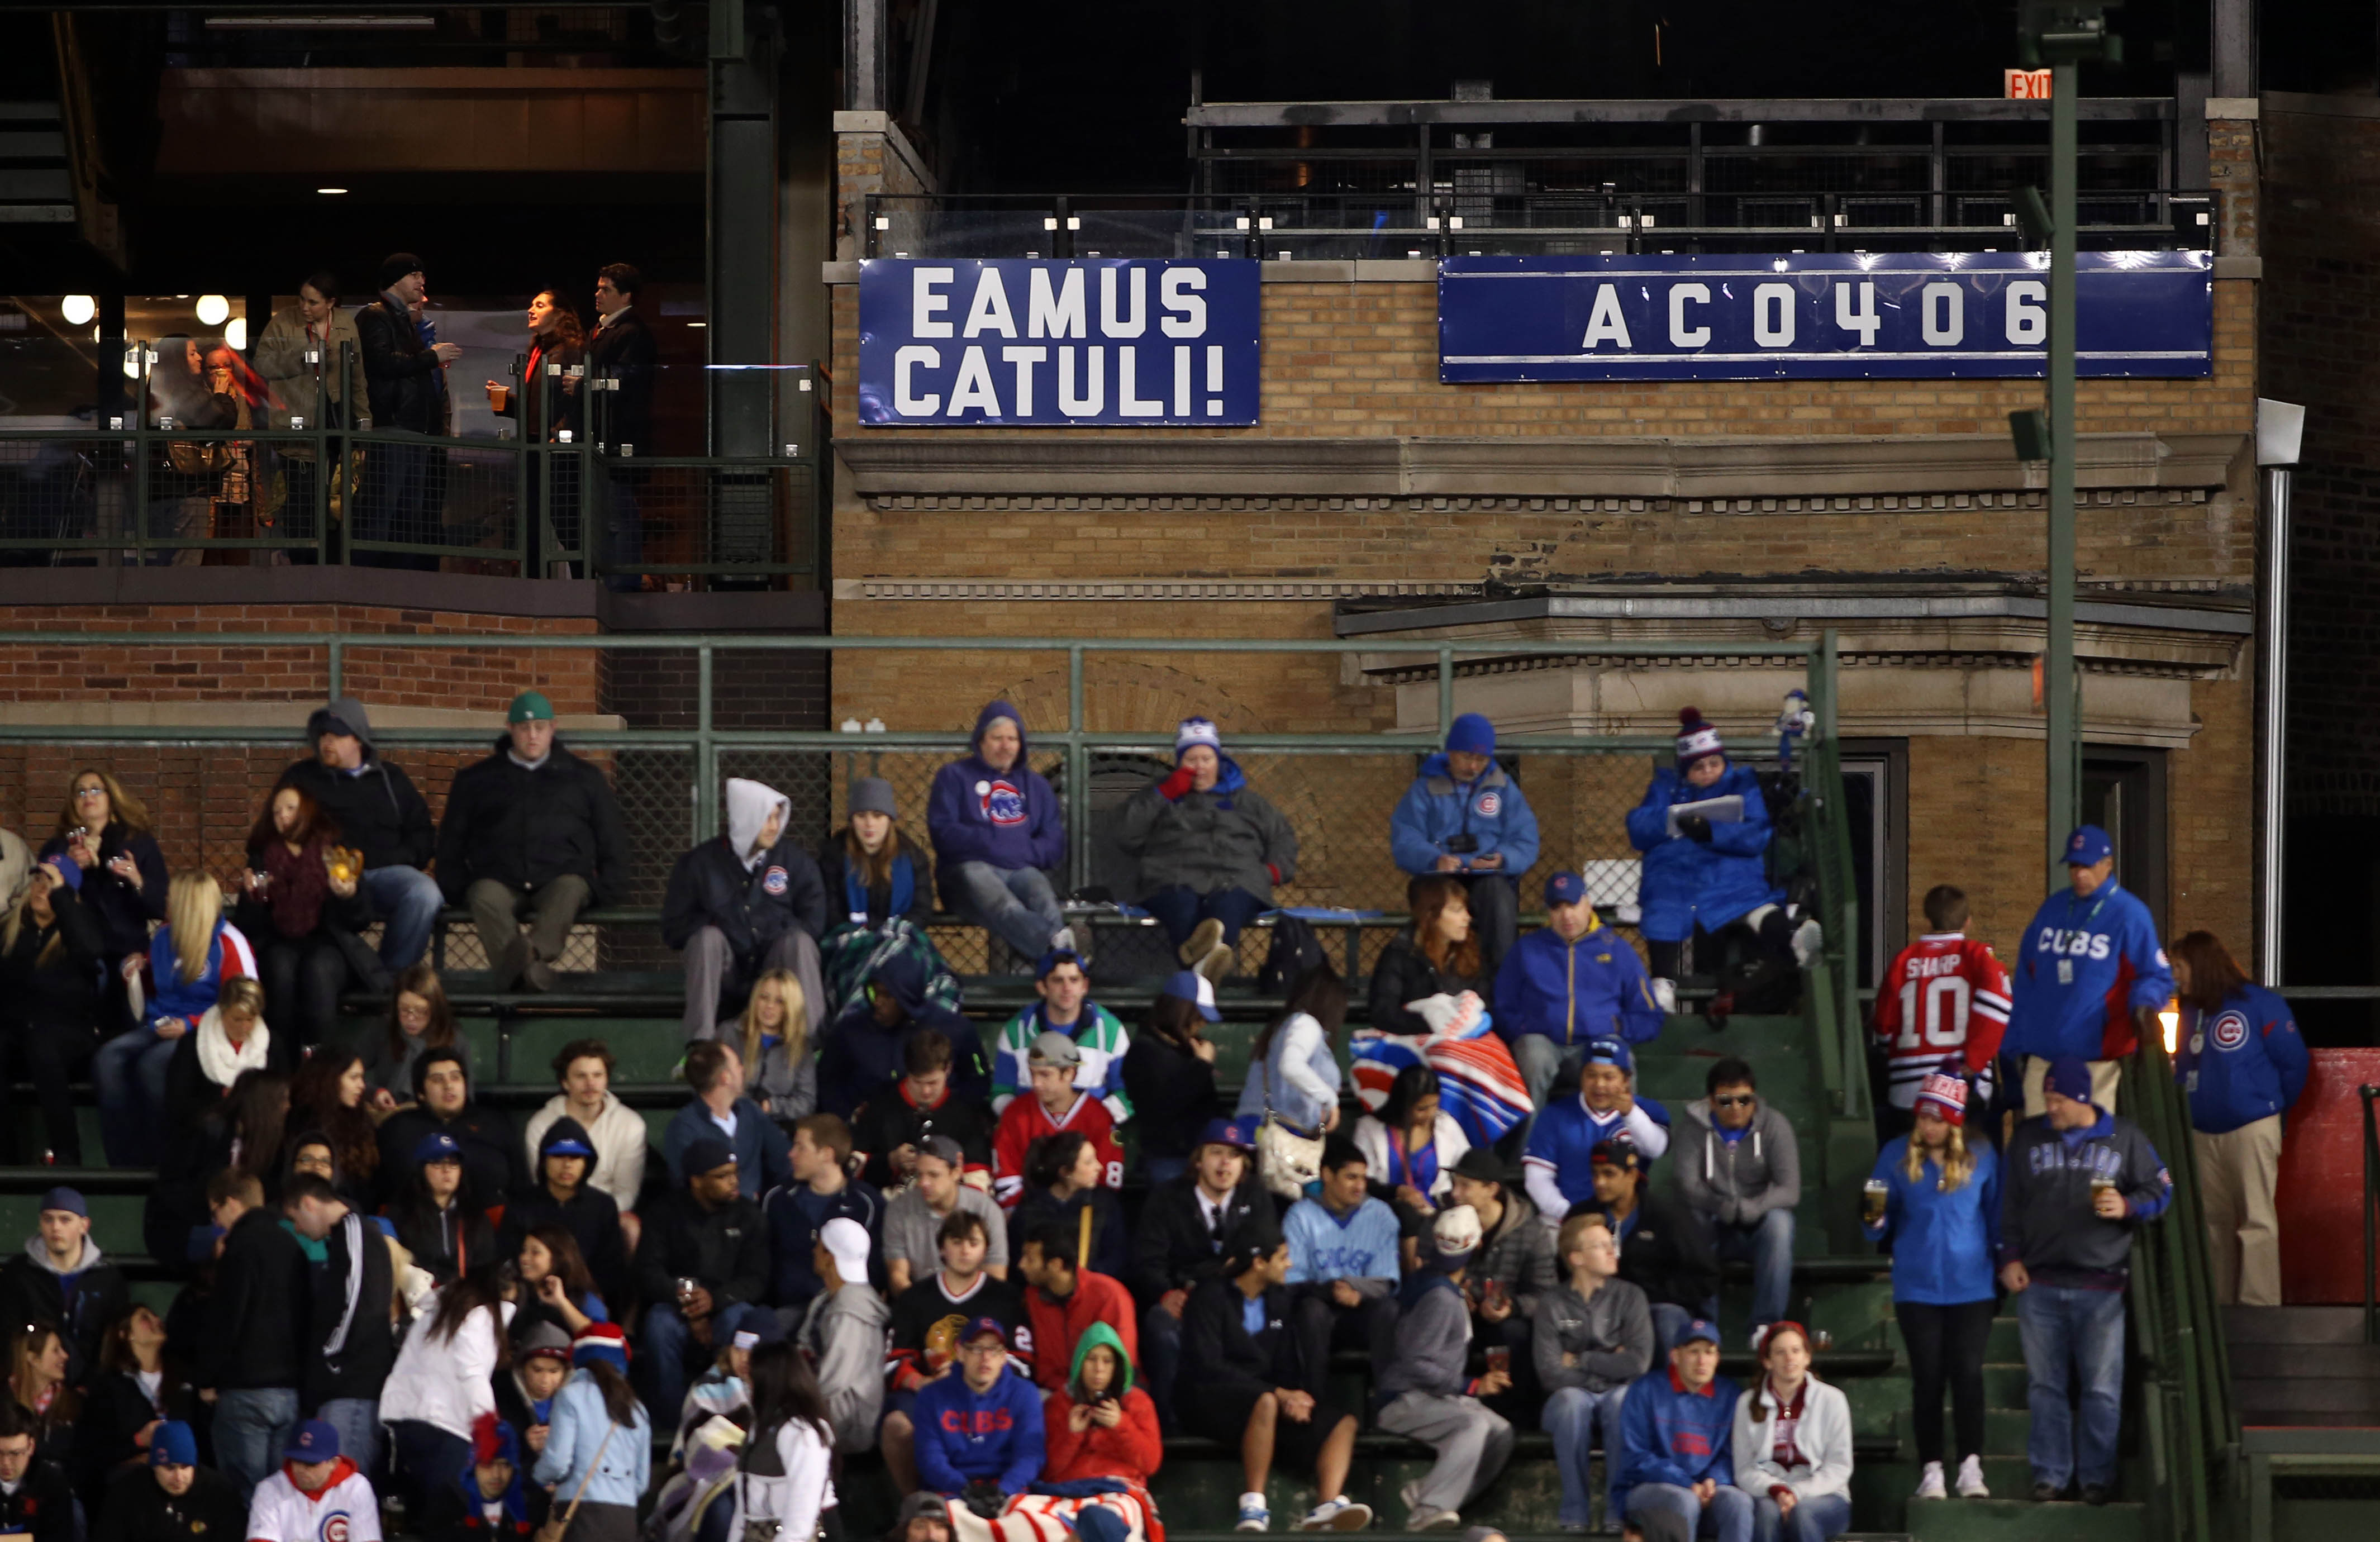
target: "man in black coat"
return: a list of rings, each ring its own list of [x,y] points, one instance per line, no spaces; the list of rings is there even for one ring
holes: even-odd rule
[[[306,795],[340,829],[342,844],[360,851],[364,862],[358,888],[383,929],[378,957],[391,977],[421,961],[443,899],[438,886],[427,872],[435,849],[435,830],[428,805],[403,770],[378,755],[364,704],[353,697],[341,697],[310,714],[305,732],[316,753],[287,767],[275,785],[292,787]],[[388,980],[367,982],[385,990]]]
[[[758,1303],[768,1288],[771,1257],[765,1220],[759,1206],[741,1194],[735,1153],[723,1139],[707,1135],[692,1143],[681,1156],[686,1182],[660,1197],[646,1219],[636,1259],[639,1293],[647,1305],[641,1332],[643,1352],[635,1362],[641,1390],[658,1427],[674,1427],[683,1402],[688,1361],[707,1364],[752,1314],[773,1316]]]
[[[739,1009],[759,976],[775,969],[791,969],[803,988],[811,1046],[820,1043],[826,1004],[817,940],[826,929],[826,895],[815,861],[790,832],[790,799],[761,783],[731,777],[724,785],[727,832],[691,849],[677,859],[665,890],[661,925],[663,941],[685,952],[686,997],[683,1028],[688,1041],[713,1037],[718,1022]]]
[[[24,1252],[0,1267],[0,1308],[8,1323],[56,1322],[68,1353],[67,1381],[79,1384],[95,1360],[104,1330],[130,1303],[122,1273],[105,1259],[90,1235],[91,1222],[83,1195],[62,1184],[47,1190],[39,1200],[38,1233],[28,1239]]]
[[[56,1465],[37,1455],[37,1423],[34,1415],[12,1400],[0,1401],[0,1534],[28,1537],[33,1542],[69,1542],[76,1535],[73,1498],[67,1480]]]
[[[368,1475],[376,1470],[380,1452],[379,1398],[396,1354],[395,1338],[385,1304],[393,1298],[395,1266],[387,1237],[376,1224],[353,1211],[328,1179],[301,1172],[284,1184],[283,1208],[297,1232],[324,1248],[325,1263],[309,1271],[302,1399],[307,1415],[330,1424],[338,1431],[340,1451]]]
[[[1224,1243],[1250,1220],[1273,1221],[1271,1196],[1252,1180],[1254,1128],[1245,1122],[1217,1119],[1208,1122],[1190,1155],[1191,1171],[1150,1187],[1135,1236],[1128,1284],[1140,1306],[1139,1342],[1149,1390],[1164,1427],[1172,1430],[1175,1422],[1173,1389],[1181,1357],[1186,1300],[1196,1286],[1221,1274]]]
[[[620,461],[653,455],[651,404],[657,368],[656,342],[635,306],[641,279],[635,266],[615,262],[601,268],[593,299],[600,322],[586,352],[592,391],[589,417],[598,450],[606,455],[610,507],[604,559],[617,568],[634,569],[641,559],[640,494],[645,473]],[[632,571],[613,573],[608,582],[614,590],[632,591],[641,587],[640,574]]]
[[[392,1200],[409,1190],[418,1166],[414,1155],[424,1137],[440,1132],[452,1136],[460,1147],[468,1190],[476,1208],[492,1208],[505,1206],[513,1194],[526,1192],[529,1186],[524,1148],[507,1117],[501,1111],[479,1106],[473,1099],[467,1060],[458,1049],[429,1050],[416,1061],[411,1075],[416,1105],[390,1116],[379,1130],[380,1191],[383,1200]]]
[[[542,692],[522,691],[508,708],[506,738],[497,740],[492,755],[455,775],[440,832],[437,880],[449,903],[468,901],[500,992],[525,977],[531,990],[548,991],[557,983],[553,969],[581,909],[614,897],[625,881],[630,859],[625,823],[610,783],[601,771],[557,742],[554,708]],[[525,937],[518,925],[524,905],[534,918]]]
[[[223,1542],[244,1534],[247,1507],[230,1482],[213,1469],[199,1466],[195,1433],[188,1423],[171,1419],[159,1424],[152,1434],[148,1462],[127,1466],[112,1477],[91,1534],[92,1542]]]
[[[308,1318],[309,1264],[296,1236],[264,1206],[261,1185],[254,1177],[229,1167],[209,1180],[207,1196],[213,1221],[226,1232],[192,1374],[193,1384],[214,1396],[213,1440],[218,1463],[244,1496],[279,1468],[284,1450],[298,1424]]]
[[[374,431],[438,436],[445,432],[447,405],[444,369],[461,354],[459,344],[429,342],[418,313],[427,288],[421,261],[410,253],[395,253],[382,264],[378,297],[358,310],[355,318]],[[376,443],[367,449],[354,538],[377,541],[434,542],[443,539],[437,516],[443,499],[443,461],[432,446]],[[371,552],[356,554],[358,565],[435,570],[436,558],[428,555]]]

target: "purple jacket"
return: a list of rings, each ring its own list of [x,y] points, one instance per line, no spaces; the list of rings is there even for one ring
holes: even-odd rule
[[[1048,781],[1029,769],[1029,744],[1024,742],[1021,713],[1005,700],[989,702],[979,715],[971,741],[978,753],[941,768],[929,796],[927,821],[947,901],[949,878],[958,863],[978,862],[1004,869],[1057,869],[1065,858],[1065,839],[1061,807]],[[1019,725],[1020,749],[1016,761],[1005,772],[994,771],[979,756],[981,742],[988,724],[1003,716]]]

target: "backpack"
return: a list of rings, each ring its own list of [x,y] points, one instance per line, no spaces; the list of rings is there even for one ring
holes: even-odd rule
[[[1309,969],[1329,964],[1328,956],[1314,928],[1306,920],[1284,911],[1274,915],[1270,944],[1258,976],[1259,990],[1269,996],[1283,996]]]

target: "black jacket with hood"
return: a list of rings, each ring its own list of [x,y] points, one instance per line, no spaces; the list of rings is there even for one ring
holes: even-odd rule
[[[393,1366],[397,1346],[390,1313],[395,1283],[395,1262],[385,1235],[376,1222],[353,1208],[327,1234],[325,1264],[307,1270],[310,1288],[305,1347],[304,1406],[310,1409],[333,1399],[376,1399]]]
[[[106,1326],[130,1304],[127,1284],[117,1266],[106,1261],[94,1238],[86,1236],[77,1270],[60,1272],[52,1262],[38,1232],[27,1240],[25,1250],[0,1267],[0,1306],[11,1325],[45,1321],[58,1323],[69,1351],[68,1380],[79,1383],[94,1362]]]
[[[516,1131],[504,1112],[477,1104],[468,1062],[455,1050],[432,1050],[415,1061],[412,1081],[415,1106],[391,1115],[380,1128],[380,1194],[385,1201],[410,1193],[417,1165],[412,1153],[425,1135],[441,1132],[453,1135],[461,1147],[467,1184],[479,1205],[491,1208],[504,1206],[514,1193],[525,1193],[528,1185],[524,1149]],[[451,1119],[439,1117],[421,1099],[427,1074],[432,1066],[452,1062],[461,1067],[466,1079],[466,1103]]]
[[[625,1317],[631,1295],[631,1275],[618,1204],[612,1196],[585,1181],[566,1203],[554,1198],[544,1181],[544,1157],[552,1146],[567,1138],[592,1148],[594,1144],[583,1125],[566,1114],[553,1122],[540,1136],[539,1156],[525,1187],[514,1195],[505,1211],[499,1246],[501,1257],[516,1258],[521,1239],[537,1225],[556,1224],[570,1232],[615,1321]],[[589,1158],[587,1172],[591,1175],[595,1163]]]
[[[514,759],[509,735],[497,738],[492,754],[455,775],[438,835],[436,871],[441,889],[450,903],[461,903],[471,882],[492,879],[515,891],[533,891],[562,876],[574,875],[589,881],[593,905],[617,899],[628,875],[630,854],[625,821],[609,781],[599,769],[555,740],[546,759],[532,769]]]
[[[891,1090],[904,1074],[904,1050],[909,1037],[928,1027],[941,1031],[951,1041],[953,1051],[950,1084],[953,1095],[979,1102],[989,1101],[990,1071],[974,1024],[964,1015],[927,1002],[923,965],[907,952],[895,952],[880,965],[869,983],[892,993],[903,1004],[906,1017],[899,1026],[887,1028],[876,1022],[867,991],[862,990],[831,1027],[822,1049],[818,1078],[818,1109],[849,1120],[862,1104]]]
[[[298,1240],[269,1207],[244,1212],[226,1236],[192,1376],[195,1385],[221,1390],[299,1389],[304,1376],[304,1358],[313,1346],[306,1343],[309,1265]]]
[[[730,777],[725,783],[728,832],[683,853],[674,868],[665,892],[661,924],[662,939],[671,948],[683,949],[702,926],[718,928],[736,958],[748,964],[787,929],[798,926],[815,940],[826,930],[826,893],[817,865],[793,836],[789,798],[760,783]],[[784,811],[776,843],[756,856],[751,855],[772,807]]]
[[[276,786],[291,786],[308,795],[341,832],[345,843],[362,851],[366,869],[400,866],[427,870],[435,851],[435,830],[428,805],[403,771],[379,757],[362,702],[346,696],[310,714],[306,732],[310,742],[317,741],[328,723],[335,721],[363,743],[361,768],[352,773],[331,770],[313,758],[294,762],[283,774]]]

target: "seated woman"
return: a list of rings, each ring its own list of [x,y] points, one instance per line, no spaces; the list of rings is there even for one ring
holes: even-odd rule
[[[1354,1037],[1353,1073],[1359,1099],[1367,1110],[1378,1111],[1397,1075],[1408,1065],[1427,1064],[1439,1074],[1440,1099],[1471,1145],[1492,1145],[1528,1115],[1532,1107],[1524,1082],[1508,1047],[1493,1034],[1488,1007],[1492,990],[1462,880],[1429,874],[1410,880],[1406,890],[1412,920],[1385,948],[1372,977],[1370,1025]]]
[[[1298,842],[1285,817],[1247,782],[1237,763],[1222,754],[1219,731],[1210,720],[1195,716],[1180,722],[1174,747],[1178,764],[1172,773],[1124,801],[1112,835],[1117,848],[1138,862],[1143,892],[1138,902],[1156,917],[1184,965],[1219,983],[1232,972],[1238,936],[1249,920],[1272,906],[1272,890],[1293,879]]]
[[[330,1142],[337,1176],[332,1179],[354,1208],[369,1210],[365,1198],[374,1192],[379,1159],[376,1128],[365,1108],[366,1078],[362,1059],[351,1052],[327,1050],[309,1056],[291,1081],[289,1123],[294,1128],[313,1133]]]
[[[521,1294],[508,1331],[516,1346],[524,1343],[530,1330],[543,1322],[557,1326],[575,1339],[590,1321],[610,1321],[609,1310],[571,1233],[563,1226],[548,1224],[530,1228],[522,1238],[515,1260]]]
[[[242,977],[224,983],[217,1001],[203,1012],[190,1032],[177,1038],[166,1070],[164,1116],[169,1148],[179,1149],[198,1131],[206,1115],[218,1106],[242,1074],[270,1068],[273,1035],[263,1017],[264,993],[257,979]],[[279,1156],[277,1146],[263,1156],[267,1171]]]
[[[55,1323],[44,1319],[13,1326],[8,1341],[9,1391],[15,1402],[35,1423],[35,1456],[73,1472],[76,1425],[81,1413],[81,1398],[67,1378],[68,1350]]]
[[[172,1134],[166,1112],[168,1070],[179,1044],[215,1003],[225,981],[257,977],[257,962],[246,936],[222,917],[222,891],[212,878],[202,872],[185,872],[171,880],[166,899],[166,922],[149,941],[145,957],[136,953],[122,960],[121,976],[129,989],[147,967],[152,985],[141,1024],[101,1044],[91,1062],[104,1146],[110,1166],[154,1166]],[[258,991],[256,1010],[261,1016],[263,998]]]
[[[1357,1122],[1354,1139],[1366,1157],[1370,1191],[1397,1211],[1407,1272],[1417,1268],[1419,1240],[1427,1236],[1451,1192],[1453,1166],[1471,1147],[1457,1122],[1441,1109],[1439,1076],[1427,1064],[1412,1064],[1398,1072],[1378,1114],[1367,1113]]]
[[[952,1009],[959,1004],[960,986],[925,931],[934,911],[934,873],[926,844],[908,838],[897,824],[897,805],[891,782],[868,776],[851,784],[848,825],[827,837],[817,852],[829,916],[829,935],[821,943],[826,1020],[832,1022],[844,1012],[869,977],[871,960],[881,947],[915,950],[928,980],[928,1000]]]
[[[23,1059],[34,1086],[44,1125],[42,1147],[22,1156],[28,1165],[81,1166],[82,1152],[70,1081],[89,1064],[96,1049],[106,946],[95,915],[78,894],[85,874],[73,861],[59,856],[36,865],[0,932],[0,1086],[15,1080],[6,1070],[9,1060]]]
[[[147,952],[152,923],[166,920],[170,876],[144,806],[106,770],[87,766],[72,777],[52,837],[42,845],[37,861],[64,858],[80,868],[79,898],[99,922],[105,956],[116,961]],[[111,969],[99,1021],[102,1038],[139,1026],[131,1011],[127,982]]]
[[[382,1114],[413,1105],[413,1066],[422,1054],[433,1050],[452,1050],[463,1056],[467,1081],[476,1081],[469,1041],[459,1034],[454,1014],[435,969],[419,963],[397,976],[384,1031],[369,1034],[362,1044],[370,1106]]]
[[[1155,1406],[1148,1394],[1135,1385],[1135,1370],[1117,1333],[1107,1323],[1095,1321],[1084,1330],[1075,1345],[1070,1377],[1064,1388],[1046,1396],[1044,1416],[1046,1452],[1041,1480],[1048,1484],[1095,1478],[1118,1478],[1144,1491],[1163,1460],[1162,1439]]]
[[[736,1044],[746,1072],[746,1096],[781,1123],[799,1120],[817,1110],[817,1057],[808,1029],[809,1020],[801,982],[792,970],[771,969],[757,979],[740,1017],[721,1024],[716,1038]]]
[[[1010,1257],[1020,1255],[1023,1241],[1042,1224],[1057,1224],[1068,1238],[1078,1237],[1086,1211],[1091,1218],[1090,1269],[1121,1281],[1127,1264],[1129,1244],[1115,1191],[1106,1186],[1099,1149],[1079,1131],[1068,1130],[1036,1139],[1026,1153],[1026,1191],[1009,1219]]]
[[[1851,1529],[1851,1482],[1854,1458],[1852,1415],[1844,1392],[1815,1377],[1809,1336],[1800,1324],[1781,1319],[1754,1336],[1760,1373],[1737,1402],[1731,1431],[1734,1482],[1754,1500],[1755,1536],[1789,1542],[1829,1542]]]
[[[1170,977],[1123,1057],[1123,1073],[1125,1091],[1133,1105],[1139,1164],[1151,1185],[1184,1174],[1205,1125],[1222,1112],[1214,1071],[1219,1048],[1203,1033],[1205,1023],[1219,1020],[1211,982],[1187,970]]]
[[[87,1508],[94,1510],[109,1481],[123,1469],[148,1463],[152,1428],[157,1420],[195,1421],[200,1406],[196,1392],[165,1354],[167,1337],[164,1321],[146,1305],[134,1305],[109,1324],[102,1339],[97,1373],[88,1380],[75,1436],[76,1489]]]
[[[1742,977],[1788,983],[1797,958],[1814,955],[1820,940],[1815,920],[1794,929],[1784,908],[1785,892],[1769,880],[1765,864],[1773,832],[1758,777],[1749,767],[1730,765],[1718,733],[1691,706],[1682,710],[1674,767],[1657,768],[1642,803],[1626,817],[1630,842],[1643,856],[1639,886],[1640,930],[1648,946],[1655,997],[1664,1012],[1672,1012],[1683,943],[1698,935],[1750,950]],[[1736,1006],[1724,990],[1708,1013],[1716,1024]],[[1706,806],[1687,813],[1672,813],[1680,806]]]
[[[459,1144],[452,1135],[438,1131],[422,1136],[412,1155],[417,1169],[411,1184],[385,1211],[396,1228],[397,1241],[412,1254],[413,1261],[442,1287],[477,1268],[490,1268],[497,1255],[494,1238],[485,1213],[470,1194]]]
[[[243,897],[236,917],[244,933],[258,944],[269,1014],[284,1026],[284,1057],[294,1061],[298,1050],[323,1042],[336,1024],[340,994],[349,979],[349,950],[361,951],[353,935],[369,921],[368,906],[358,894],[358,876],[351,871],[343,880],[332,868],[332,853],[338,848],[338,831],[309,796],[293,786],[273,791],[249,838]]]

